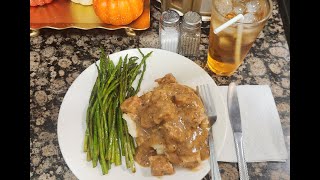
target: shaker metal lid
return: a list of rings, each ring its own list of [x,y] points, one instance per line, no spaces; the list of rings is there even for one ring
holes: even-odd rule
[[[197,28],[201,26],[201,18],[200,14],[199,14],[196,12],[190,11],[185,14],[184,14],[182,22],[182,25],[187,28],[194,29],[192,28]]]
[[[172,10],[169,9],[169,10],[162,12],[160,19],[160,23],[167,26],[173,26],[179,23],[180,17],[180,16],[176,11]]]

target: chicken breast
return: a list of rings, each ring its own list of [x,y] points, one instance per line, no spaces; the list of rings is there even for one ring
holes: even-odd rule
[[[172,174],[175,172],[173,167],[172,165],[167,158],[163,155],[157,155],[155,156],[150,156],[149,158],[151,170],[152,175],[155,176],[171,175]]]
[[[121,110],[125,113],[123,116],[127,123],[130,135],[134,137],[137,145],[135,157],[136,162],[143,166],[151,166],[152,175],[156,176],[169,175],[174,173],[174,169],[173,165],[192,169],[198,167],[201,161],[209,158],[209,151],[207,142],[208,132],[208,119],[202,102],[195,90],[187,86],[178,83],[172,74],[168,74],[163,77],[156,80],[159,85],[152,90],[146,93],[140,97],[136,96],[126,99],[121,105]]]

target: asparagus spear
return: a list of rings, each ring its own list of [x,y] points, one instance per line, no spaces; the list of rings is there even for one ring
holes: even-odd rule
[[[121,103],[127,98],[136,94],[139,90],[146,68],[146,59],[150,56],[152,52],[145,55],[138,49],[142,56],[142,60],[139,64],[136,62],[139,58],[135,56],[129,57],[126,55],[123,60],[121,56],[116,66],[113,62],[105,53],[101,47],[100,61],[99,66],[95,63],[98,73],[95,83],[90,96],[89,103],[86,114],[86,127],[83,150],[87,153],[87,161],[92,161],[93,167],[96,167],[98,162],[100,163],[103,174],[107,174],[112,164],[119,165],[121,164],[121,156],[125,156],[126,166],[129,170],[130,168],[132,172],[136,171],[134,162],[135,146],[134,141],[128,132],[128,128],[126,122],[122,117],[122,112],[120,108]],[[137,87],[136,88],[132,87],[133,82],[137,77],[140,74]]]

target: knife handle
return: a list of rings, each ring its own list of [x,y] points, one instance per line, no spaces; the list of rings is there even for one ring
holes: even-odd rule
[[[238,166],[239,170],[240,180],[249,180],[248,172],[246,163],[245,159],[244,154],[243,144],[242,133],[234,133],[235,144],[237,157],[238,161]]]

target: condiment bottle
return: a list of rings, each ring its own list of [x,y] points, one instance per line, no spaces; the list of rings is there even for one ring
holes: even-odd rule
[[[179,49],[180,29],[180,16],[176,11],[172,10],[168,10],[163,12],[160,18],[159,29],[159,33],[160,43],[161,49],[162,49],[178,53]]]
[[[180,54],[189,58],[194,59],[192,58],[197,58],[199,55],[200,38],[201,34],[201,26],[202,20],[201,22],[201,17],[198,13],[190,11],[186,13],[185,13],[182,19],[181,30],[180,43],[180,47],[179,54]]]

